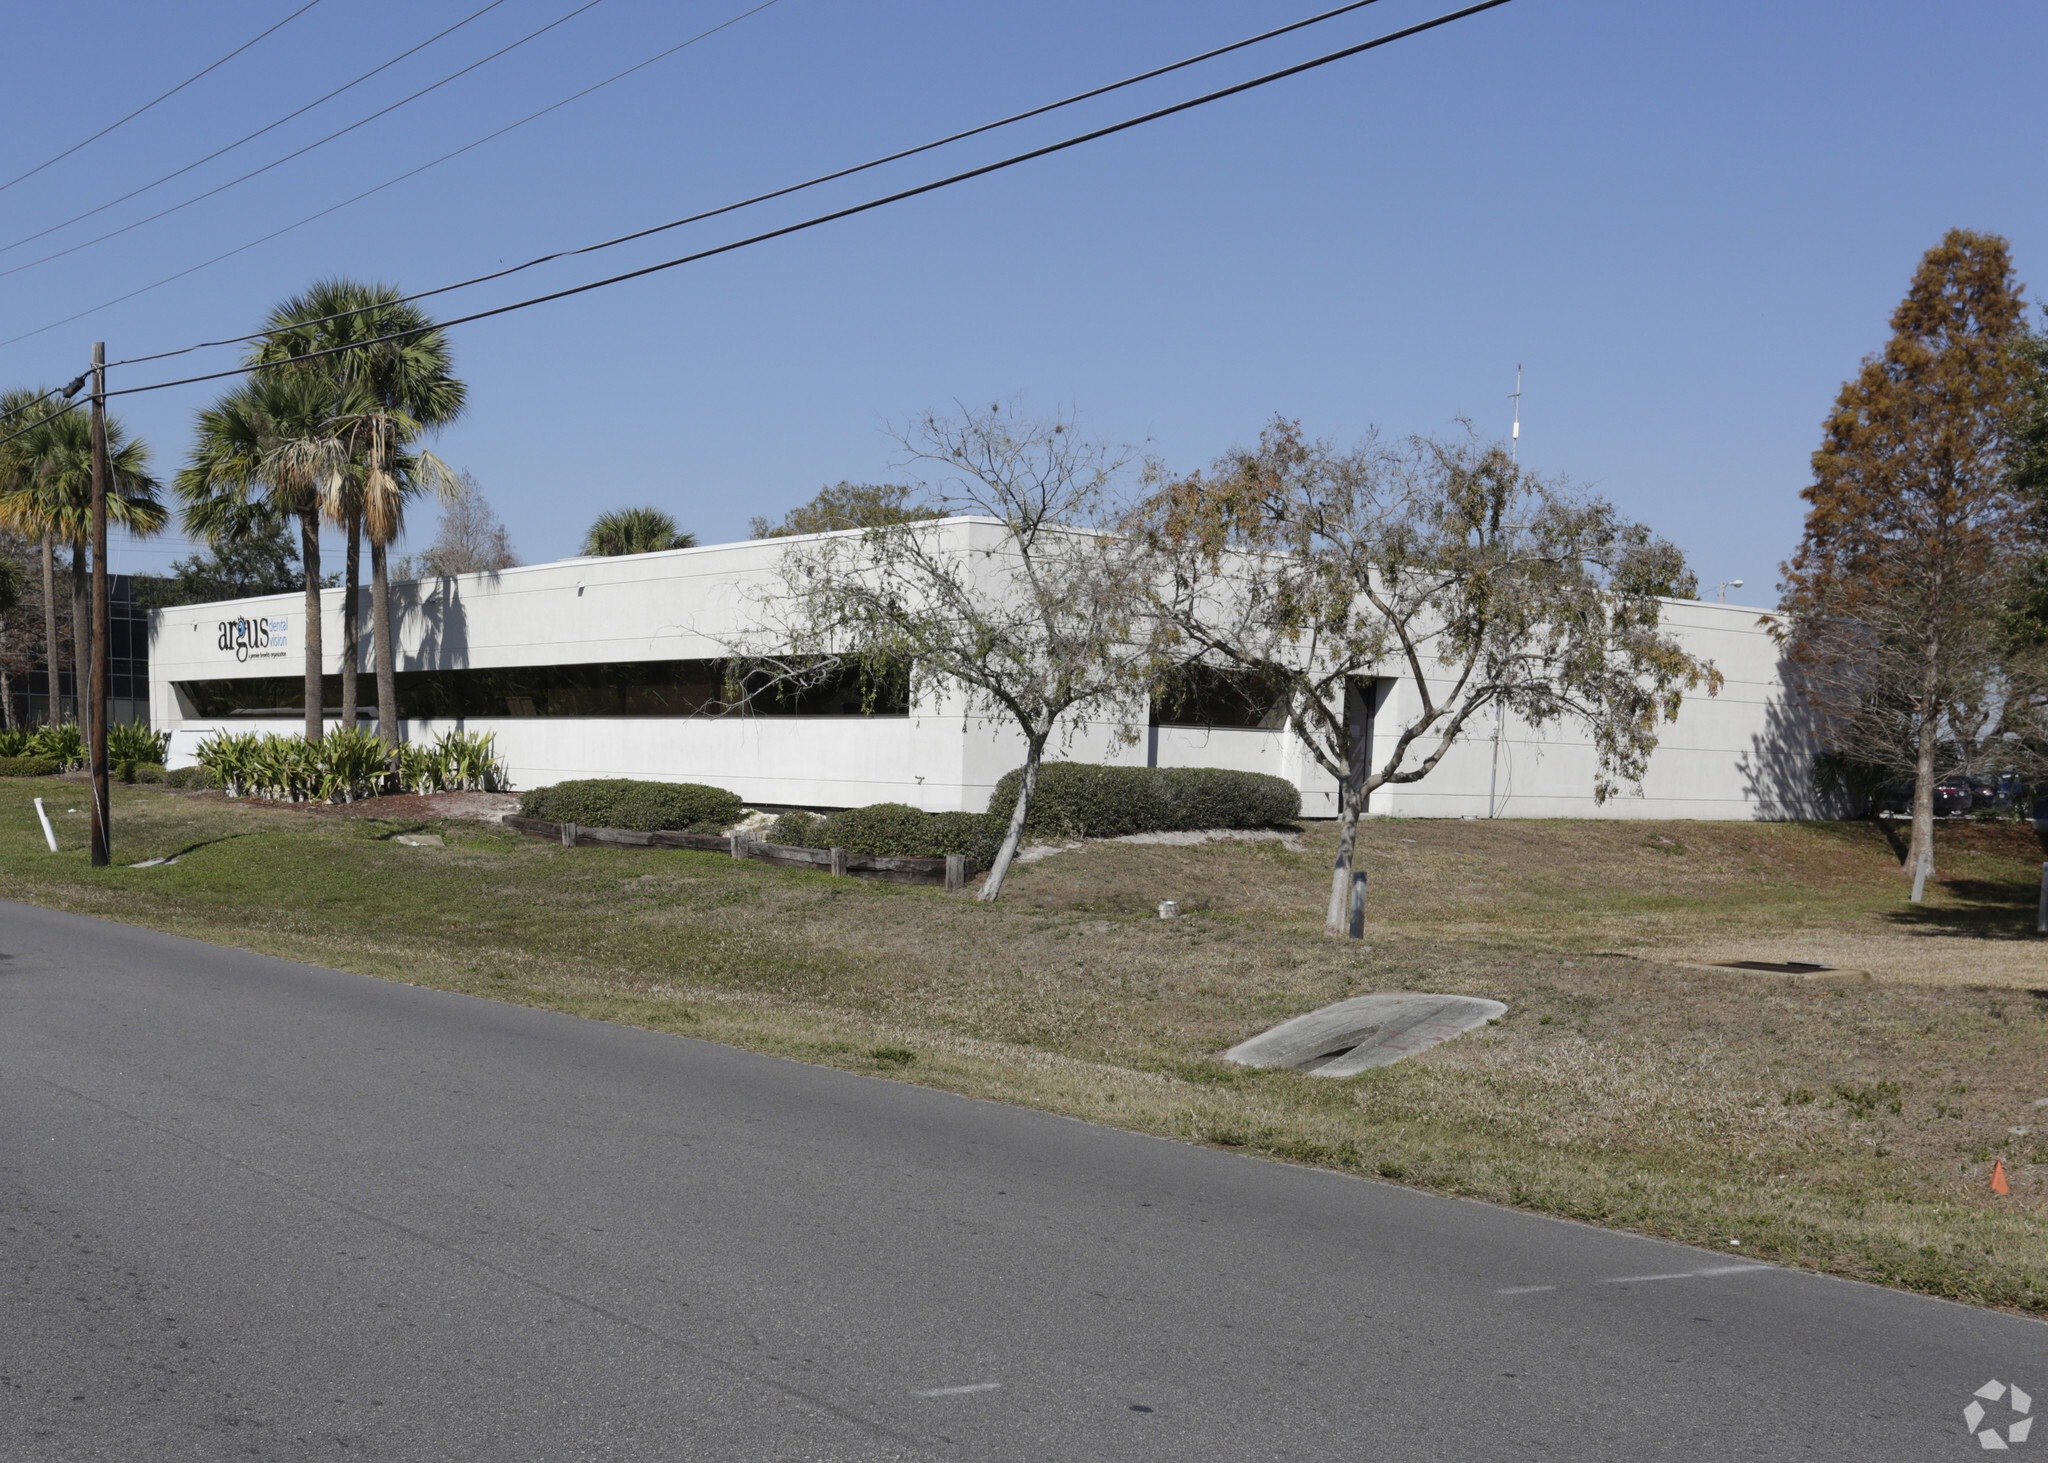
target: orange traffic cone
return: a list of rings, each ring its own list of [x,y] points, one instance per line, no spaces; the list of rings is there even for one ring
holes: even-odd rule
[[[2009,1185],[2005,1175],[2002,1159],[1997,1159],[1994,1164],[1994,1168],[1991,1178],[1991,1186],[1995,1194],[2003,1196],[2009,1195]]]

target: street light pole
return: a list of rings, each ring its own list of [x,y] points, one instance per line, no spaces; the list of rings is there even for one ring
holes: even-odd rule
[[[92,614],[89,689],[89,752],[92,784],[91,865],[105,868],[110,862],[110,799],[108,775],[107,723],[109,607],[106,500],[108,469],[105,405],[104,342],[94,344],[92,356],[91,451],[91,486]]]

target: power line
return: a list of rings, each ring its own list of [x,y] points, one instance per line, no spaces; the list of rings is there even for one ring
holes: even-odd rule
[[[32,432],[41,426],[58,419],[77,408],[67,400],[58,410],[0,439],[0,447]]]
[[[263,363],[265,368],[288,365],[487,319],[600,289],[794,234],[987,175],[1277,82],[1510,3],[1506,0],[1481,0],[1475,4],[1234,85],[946,177],[772,230],[620,274],[426,326]],[[248,366],[104,393],[110,398],[249,374],[258,367]]]
[[[0,348],[29,339],[161,287],[258,246],[405,181],[624,78],[776,4],[779,0],[762,0],[759,4],[586,88],[402,174],[248,242],[144,286],[0,342]],[[211,342],[113,364],[128,364],[185,353],[212,345],[237,343],[260,338],[260,334],[226,342]],[[306,323],[321,323],[338,315]]]
[[[315,6],[321,0],[308,0],[303,5],[250,40],[182,82],[97,132],[5,183],[0,183],[0,192],[6,191],[105,136],[186,88],[242,53]]]
[[[186,165],[91,209],[0,247],[0,253],[4,253],[105,211],[220,157],[340,95],[475,20],[505,0],[491,0],[482,8],[406,51],[290,113]]]
[[[512,266],[409,295],[391,303],[408,303],[499,279],[560,259],[596,252],[803,191],[1085,101],[1365,8],[1378,0],[1350,0],[1340,6],[1274,29],[938,139],[715,208],[579,248],[558,251]],[[2,348],[119,303],[251,248],[417,174],[668,55],[668,51],[654,58],[414,170],[178,274],[33,331],[0,342]],[[113,366],[140,363],[207,349],[265,339],[265,331],[117,361]],[[302,323],[317,324],[363,312],[354,309]],[[727,25],[755,12],[750,10]]]
[[[604,0],[586,0],[568,13],[422,89],[267,164],[136,221],[22,264],[0,271],[2,278],[58,259],[139,228],[252,179],[332,142],[450,83],[571,20]],[[0,247],[0,254],[29,241],[25,239]],[[492,0],[492,7],[504,0]]]
[[[247,375],[258,369],[272,369],[452,328],[600,289],[803,231],[987,175],[1278,82],[1505,5],[1511,0],[1481,0],[1473,5],[1215,91],[940,179],[732,242],[605,278],[433,324],[349,344],[311,351],[255,366],[246,366],[105,392],[108,399]],[[0,438],[0,446],[14,438]]]
[[[63,387],[44,391],[28,401],[0,413],[0,421],[19,415],[54,397],[61,397],[67,402],[83,388],[88,378],[84,373]],[[45,421],[54,419],[45,417]]]

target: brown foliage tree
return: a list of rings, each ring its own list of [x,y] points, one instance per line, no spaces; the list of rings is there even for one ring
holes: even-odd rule
[[[1812,463],[1814,482],[1801,494],[1810,505],[1802,542],[1782,571],[1787,650],[1839,756],[1876,772],[1913,777],[1913,833],[1905,867],[1916,872],[1915,897],[1932,865],[1933,788],[1943,760],[1963,760],[1998,733],[2005,697],[1999,672],[2000,610],[2009,602],[2025,512],[2005,473],[2010,431],[2027,372],[2020,286],[2014,281],[2005,239],[1954,229],[1924,257],[1892,321],[1893,337],[1841,390]]]

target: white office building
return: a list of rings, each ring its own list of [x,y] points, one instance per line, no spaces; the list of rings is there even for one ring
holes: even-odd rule
[[[587,776],[711,782],[762,806],[840,807],[899,800],[933,811],[983,809],[995,780],[1022,761],[1022,739],[1002,724],[968,714],[962,698],[912,705],[837,685],[756,703],[744,715],[721,711],[726,660],[758,634],[760,595],[773,587],[786,538],[613,558],[586,558],[393,585],[398,701],[405,739],[428,739],[450,728],[493,733],[518,789]],[[1380,789],[1367,810],[1380,815],[1744,819],[1814,815],[1810,739],[1787,703],[1778,653],[1755,608],[1671,600],[1665,625],[1694,654],[1710,658],[1726,678],[1718,696],[1690,695],[1677,722],[1663,725],[1640,795],[1594,802],[1595,749],[1569,722],[1539,730],[1488,721],[1421,783]],[[150,721],[172,733],[171,765],[188,764],[198,743],[214,732],[302,728],[304,597],[293,594],[156,611],[151,620]],[[1272,773],[1298,785],[1308,817],[1335,815],[1335,784],[1288,730],[1251,725],[1229,707],[1131,708],[1135,740],[1110,725],[1081,725],[1059,758],[1095,762],[1232,768]],[[342,590],[322,595],[327,705],[339,708]],[[1415,688],[1394,667],[1370,689],[1375,725],[1397,724]],[[953,519],[942,527],[960,549],[998,546],[1004,529],[992,520]],[[362,595],[360,698],[374,715],[367,588]]]

